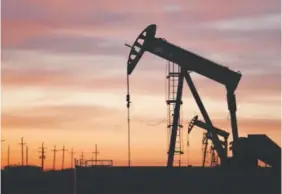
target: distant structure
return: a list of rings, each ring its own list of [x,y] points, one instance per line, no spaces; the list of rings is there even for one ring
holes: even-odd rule
[[[40,148],[39,147],[40,151],[39,151],[41,155],[39,157],[41,160],[41,167],[43,171],[44,169],[44,161],[46,158],[45,151],[46,147],[45,149],[44,144],[43,142]]]
[[[213,145],[210,146],[211,160],[210,167],[217,167],[218,165],[218,158],[216,154],[215,149]]]
[[[24,166],[24,148],[25,142],[24,144],[23,136],[21,139],[21,143],[19,143],[21,147],[21,166]]]
[[[59,150],[56,149],[56,145],[55,145],[53,150],[51,150],[53,153],[53,170],[55,170],[56,158],[56,152]]]
[[[95,145],[95,150],[96,151],[92,152],[92,156],[91,159],[84,158],[84,153],[82,150],[80,157],[80,159],[75,159],[75,168],[89,168],[94,167],[92,168],[99,167],[109,167],[113,166],[113,160],[103,160],[99,159],[98,161],[98,154],[101,152],[98,152],[98,147],[96,143]]]
[[[209,152],[210,154],[210,167],[214,167],[218,166],[218,154],[217,156],[216,151],[214,145],[211,143],[209,151],[208,150],[209,140],[210,138],[208,132],[204,132],[203,135],[202,146],[203,146],[202,150],[203,148],[203,156],[202,167],[206,167],[205,166],[207,162],[207,156]],[[227,138],[229,137],[225,136],[226,137],[226,141],[225,144],[227,144]],[[227,145],[226,146],[227,148]]]
[[[210,133],[206,132],[203,133],[202,146],[203,156],[202,167],[205,167],[207,161],[208,149],[207,151],[208,144],[208,140],[212,139]],[[192,120],[190,122],[188,128],[188,134],[190,133],[194,126],[196,126],[203,129],[208,131],[208,126],[203,122],[199,120],[198,121],[198,116],[194,116]],[[220,139],[220,144],[224,146],[226,148],[225,151],[227,153],[225,153],[227,156],[228,139],[229,133],[217,128],[213,128],[216,130],[216,134],[224,139],[224,141],[221,141]],[[212,143],[211,145],[212,149],[210,149],[211,157],[211,163],[214,163],[210,165],[213,165],[216,161],[214,160],[217,160],[218,162],[217,156],[218,158],[218,154],[215,154],[216,149],[215,148],[214,144]],[[204,108],[203,109],[204,111]]]
[[[186,143],[187,149],[187,166],[189,166],[190,165],[189,160],[190,159],[189,156],[190,153],[189,152],[190,143],[189,140],[189,132],[187,135],[187,145]]]

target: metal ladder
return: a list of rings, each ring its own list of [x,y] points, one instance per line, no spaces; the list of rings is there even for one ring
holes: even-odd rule
[[[168,144],[169,146],[169,141],[171,134],[173,122],[173,118],[174,110],[176,103],[176,98],[179,78],[181,69],[178,65],[168,61],[167,66],[167,94],[166,102],[167,104],[167,119],[168,139]],[[178,120],[177,135],[175,149],[174,153],[175,155],[179,155],[178,160],[175,160],[180,167],[181,165],[181,156],[183,153],[182,130],[183,126],[181,122],[181,113],[182,111],[180,107],[179,122]],[[182,100],[181,103],[182,105]]]

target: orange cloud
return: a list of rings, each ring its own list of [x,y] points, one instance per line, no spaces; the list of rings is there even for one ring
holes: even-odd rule
[[[65,71],[58,70],[54,71],[42,69],[17,69],[3,68],[2,81],[4,88],[15,87],[29,86],[36,87],[70,88],[74,90],[79,89],[102,91],[125,91],[126,83],[125,77],[119,74],[111,76],[96,75],[92,77],[81,79],[79,74],[75,75]],[[261,103],[266,101],[274,103],[280,103],[280,74],[270,74],[265,74],[243,75],[243,76],[236,91],[238,101],[243,102],[249,101],[256,103]],[[154,95],[165,95],[166,89],[165,85],[167,81],[164,77],[166,75],[160,75],[160,72],[154,71],[158,77],[153,73],[147,74],[151,77],[145,80],[146,74],[144,73],[139,73],[131,77],[131,85],[133,93],[140,93]],[[200,95],[204,97],[206,96],[213,99],[219,99],[226,100],[226,91],[224,86],[206,78],[199,78],[198,74],[196,77],[192,73],[192,78]],[[191,96],[190,91],[185,81],[184,88],[184,96]],[[263,83],[259,81],[264,80]]]
[[[113,109],[100,106],[93,106],[71,105],[69,106],[54,106],[38,107],[28,108],[23,110],[19,110],[7,113],[5,112],[2,113],[2,127],[3,131],[22,128],[20,129],[30,130],[34,129],[38,130],[43,129],[65,129],[90,128],[99,125],[101,118],[104,122],[104,118],[110,119],[118,115],[120,111]],[[112,126],[117,128],[113,122]]]
[[[2,135],[10,140],[16,137],[19,139],[23,134],[25,138],[33,140],[27,140],[32,149],[39,145],[40,141],[44,141],[46,146],[51,147],[55,142],[66,145],[68,149],[74,147],[76,151],[76,157],[79,157],[81,150],[84,150],[85,158],[90,158],[93,142],[97,143],[102,151],[100,158],[109,159],[113,159],[116,165],[126,165],[126,145],[127,135],[125,116],[121,118],[113,119],[114,115],[121,113],[110,109],[105,109],[101,107],[57,107],[33,108],[17,112],[14,118],[4,112],[2,119],[3,129]],[[167,145],[166,138],[166,128],[165,123],[157,124],[158,119],[151,118],[143,116],[133,116],[132,121],[131,141],[132,147],[132,163],[135,165],[165,165],[167,155],[166,154]],[[239,129],[240,136],[245,136],[250,133],[266,134],[274,141],[280,145],[280,129],[281,125],[280,120],[262,119],[238,119]],[[190,164],[196,165],[201,163],[201,140],[202,130],[195,129],[190,135],[190,145],[189,156]],[[227,130],[231,135],[230,121],[226,120],[214,120],[214,125],[220,128]],[[33,155],[31,162],[40,164],[37,158],[37,152],[29,152]],[[48,152],[48,160],[46,163],[48,168],[52,167],[51,152]],[[118,119],[124,120],[120,130],[114,126],[116,122],[122,122]],[[185,145],[186,139],[186,135],[187,123],[184,123],[184,127],[183,136]],[[188,154],[185,147],[185,154],[182,159],[185,165],[187,162]],[[103,118],[102,122],[108,122],[108,125],[100,125],[98,120]],[[43,124],[49,127],[47,131],[41,131]],[[60,126],[60,122],[70,122],[70,125]],[[15,164],[21,158],[17,157],[13,161]],[[69,156],[66,160],[66,165],[69,165]],[[89,124],[90,119],[94,119],[93,124]],[[101,130],[101,133],[97,133],[102,128],[107,130]],[[87,130],[87,125],[92,130]],[[55,120],[58,123],[51,122]],[[102,112],[96,111],[101,109]]]
[[[103,92],[108,91],[124,91],[126,88],[126,83],[125,76],[117,75],[110,76],[96,75],[90,78],[81,79],[80,74],[76,75],[64,71],[58,70],[54,71],[37,68],[38,69],[19,69],[3,68],[2,82],[4,90],[9,88],[26,87],[51,88],[62,88],[64,89],[69,88],[74,91],[79,89],[86,90]],[[149,79],[144,79],[143,75],[139,75],[132,80],[132,85],[134,85],[135,91],[143,93],[152,94],[164,94],[164,87],[159,87],[159,83],[163,81],[153,77]]]

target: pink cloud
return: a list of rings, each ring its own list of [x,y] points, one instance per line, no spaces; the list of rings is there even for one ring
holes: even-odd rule
[[[12,70],[10,69],[6,68],[2,70],[3,74],[2,81],[4,87],[15,86],[13,87],[32,86],[36,86],[40,87],[49,86],[67,86],[73,84],[76,80],[72,77],[65,74],[67,73],[56,71],[49,71],[40,69],[26,70]]]
[[[73,90],[93,90],[101,92],[114,91],[125,91],[126,83],[125,77],[119,74],[111,76],[101,75],[81,78],[79,74],[70,73],[63,70],[46,70],[38,68],[36,69],[26,69],[26,70],[6,68],[3,69],[2,81],[4,90],[10,87],[16,88],[28,86],[42,88],[67,88]],[[269,101],[269,98],[263,98],[266,97],[273,97],[279,101],[280,91],[280,74],[265,74],[243,75],[236,92],[238,100],[242,102],[252,102],[261,103],[265,102],[280,103],[277,101]],[[143,94],[158,95],[165,95],[166,90],[165,85],[166,79],[164,78],[165,74],[161,76],[160,73],[156,74],[160,77],[153,76],[153,74],[149,74],[147,79],[145,79],[146,74],[145,72],[141,74],[133,75],[131,79],[131,84],[135,92]],[[226,99],[226,91],[223,85],[219,84],[214,81],[199,77],[192,74],[191,76],[201,96],[206,96],[212,99]],[[185,95],[190,97],[190,91],[185,81],[184,87]]]
[[[2,22],[2,33],[3,39],[2,37],[2,42],[4,49],[7,45],[11,46],[15,46],[24,42],[29,39],[46,33],[50,28],[47,26],[39,22],[33,21],[22,21],[21,19],[15,20],[7,20],[3,19]]]
[[[263,74],[245,75],[243,74],[238,86],[235,92],[237,95],[237,100],[240,100],[242,102],[254,102],[259,103],[266,102],[270,99],[263,99],[263,97],[274,97],[280,100],[279,95],[280,97],[280,90],[281,86],[280,79],[281,79],[280,74],[273,74]],[[212,98],[225,99],[226,97],[226,89],[221,85],[211,80],[205,79],[194,79],[195,84],[199,91],[199,94]],[[187,89],[189,94],[190,96],[190,91],[191,90]],[[273,103],[279,103],[277,100]],[[261,101],[256,101],[259,99]],[[260,81],[263,80],[263,82]]]
[[[164,35],[169,34],[173,34],[184,39],[189,33],[183,30],[183,25],[188,27],[198,22],[206,22],[223,19],[234,18],[244,15],[262,14],[270,12],[278,12],[277,5],[279,5],[279,1],[262,2],[258,5],[254,0],[244,1],[236,1],[227,3],[221,0],[211,2],[197,1],[188,2],[182,1],[142,1],[140,0],[132,2],[128,0],[124,0],[116,2],[106,0],[98,3],[95,1],[86,0],[82,1],[73,0],[69,1],[62,0],[58,1],[52,0],[53,1],[42,0],[44,1],[22,0],[19,7],[18,2],[14,0],[4,0],[3,5],[4,9],[2,18],[4,22],[3,29],[7,30],[3,35],[4,46],[14,39],[14,46],[18,39],[29,38],[25,33],[20,33],[16,34],[15,28],[9,24],[5,24],[11,20],[19,22],[17,29],[22,29],[22,31],[33,31],[27,34],[39,36],[45,34],[46,28],[52,28],[52,30],[63,30],[83,34],[90,28],[92,33],[102,35],[106,37],[113,34],[116,37],[139,33],[143,28],[149,24],[154,23],[160,24]],[[181,7],[181,9],[172,13],[166,13],[165,7]],[[42,25],[35,28],[38,30],[30,30],[26,24],[30,24],[35,25],[33,23]],[[219,5],[226,7],[222,10]]]

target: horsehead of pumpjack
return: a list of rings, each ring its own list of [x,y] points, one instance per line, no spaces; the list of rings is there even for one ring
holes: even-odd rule
[[[133,71],[140,59],[146,50],[146,46],[151,43],[149,42],[154,39],[156,32],[156,26],[157,25],[153,24],[151,25],[150,25],[142,31],[140,35],[137,38],[131,48],[131,50],[129,54],[127,65],[127,74],[130,75]]]

